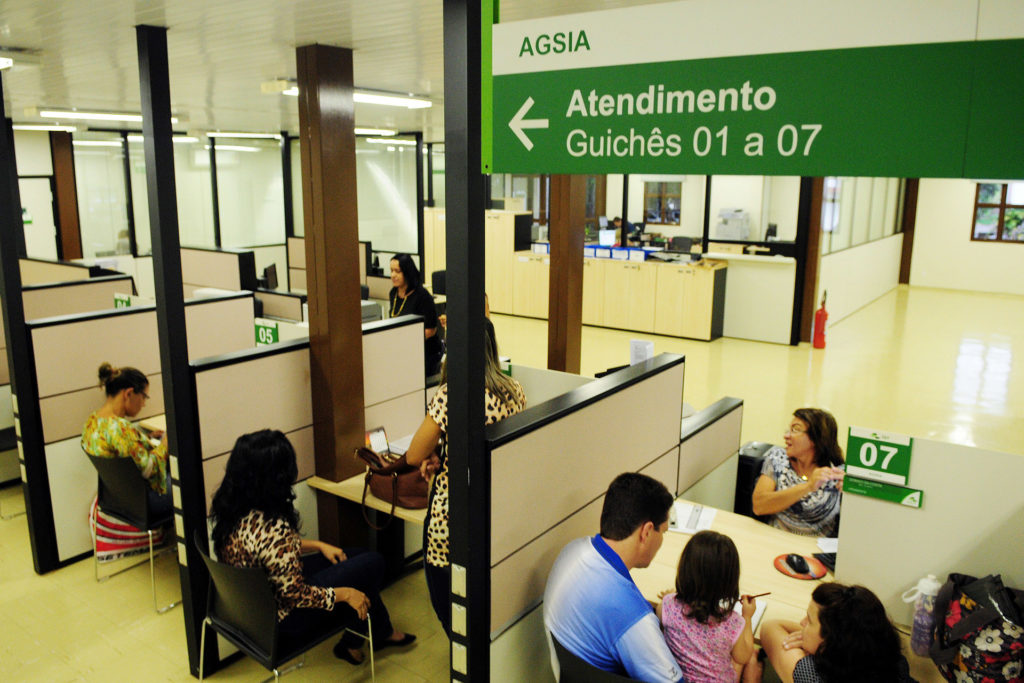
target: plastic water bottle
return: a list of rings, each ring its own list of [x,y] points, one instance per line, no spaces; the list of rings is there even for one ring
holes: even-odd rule
[[[942,585],[933,574],[929,574],[918,582],[916,586],[903,593],[902,598],[906,603],[914,602],[915,607],[911,637],[911,648],[914,653],[920,656],[927,656],[932,642],[933,629],[935,618],[934,609],[936,596]]]

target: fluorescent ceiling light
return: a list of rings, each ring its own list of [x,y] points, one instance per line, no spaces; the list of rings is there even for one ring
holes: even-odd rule
[[[280,140],[282,135],[274,133],[231,132],[212,131],[207,133],[207,136],[211,138],[227,138],[250,139],[271,139]]]
[[[397,130],[370,128],[364,128],[356,127],[354,131],[356,135],[377,136],[393,136],[397,134]]]
[[[255,152],[259,152],[261,150],[255,147],[231,145],[216,145],[216,150],[221,151]],[[204,149],[210,149],[210,145],[206,145]]]
[[[369,143],[395,145],[410,146],[415,146],[417,142],[409,140],[392,139],[384,138],[367,138],[365,141]]]
[[[75,132],[79,129],[75,126],[59,125],[51,124],[13,124],[12,127],[14,130],[35,131]]]
[[[0,70],[10,68],[14,65],[14,60],[10,58],[6,57],[0,57]]]
[[[86,120],[130,122],[135,123],[142,123],[143,119],[142,114],[126,113],[73,110],[60,110],[47,109],[33,112],[42,118]],[[178,123],[178,117],[171,117],[170,122],[174,124]]]
[[[197,143],[199,138],[188,136],[172,136],[172,142],[181,144],[190,143]],[[140,143],[144,142],[144,135],[131,134],[127,136],[128,141],[134,143]]]
[[[393,95],[358,91],[354,93],[354,100],[359,103],[401,107],[412,109],[425,108],[432,107],[432,102],[427,99],[408,96]]]
[[[122,142],[115,140],[73,140],[72,143],[74,146],[87,147],[122,147]]]
[[[410,109],[431,108],[433,103],[428,99],[410,96],[361,91],[356,91],[353,96],[355,102],[367,104],[401,107]],[[299,87],[295,85],[281,90],[281,94],[294,97],[299,97]]]

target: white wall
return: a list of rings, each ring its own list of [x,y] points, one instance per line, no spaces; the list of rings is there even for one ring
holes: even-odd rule
[[[42,131],[14,131],[14,140],[17,171],[19,176],[53,175],[49,133]]]
[[[765,190],[768,197],[768,218],[765,222],[757,238],[762,239],[768,223],[775,223],[778,229],[777,240],[782,241],[795,241],[797,230],[797,221],[799,209],[800,177],[796,176],[781,176],[777,177],[765,177]]]
[[[822,292],[827,290],[828,294],[826,308],[829,312],[828,325],[834,324],[896,287],[898,283],[903,240],[903,233],[898,233],[887,238],[871,242],[821,257],[815,308],[820,304]]]
[[[911,270],[910,285],[1024,295],[1024,270],[1021,266],[1024,249],[1021,245],[971,241],[976,183],[959,179],[921,179],[919,187]]]

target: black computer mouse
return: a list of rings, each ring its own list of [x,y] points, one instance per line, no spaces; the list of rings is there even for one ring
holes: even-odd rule
[[[792,571],[799,574],[806,574],[810,572],[809,567],[804,557],[798,554],[788,554],[786,557],[785,562]]]

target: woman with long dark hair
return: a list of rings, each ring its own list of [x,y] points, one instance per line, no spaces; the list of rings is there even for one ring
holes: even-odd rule
[[[760,634],[762,645],[775,671],[784,683],[904,683],[912,681],[907,663],[901,652],[900,638],[878,598],[864,586],[846,586],[836,583],[823,583],[815,589],[805,617],[800,623],[774,620],[763,623]]]
[[[842,451],[838,443],[838,432],[836,420],[828,411],[814,408],[797,409],[784,436],[785,448],[775,446],[765,456],[761,474],[752,495],[752,511],[758,515],[772,515],[772,526],[802,535],[835,536],[838,530],[838,519],[844,470]]]
[[[448,432],[447,409],[448,392],[446,360],[441,373],[441,383],[429,404],[427,414],[411,441],[406,457],[410,465],[420,465],[425,476],[435,473],[431,484],[428,511],[424,532],[424,563],[427,586],[433,607],[446,632],[450,634],[450,611],[449,607],[450,577],[448,521],[449,517],[448,476]],[[485,424],[491,424],[522,411],[526,405],[525,393],[519,382],[501,372],[494,330],[490,321],[485,319]],[[440,443],[440,455],[434,454]]]
[[[274,588],[278,608],[277,615],[281,632],[296,638],[321,629],[326,622],[349,623],[371,616],[375,649],[411,644],[416,637],[394,629],[379,593],[386,567],[383,557],[374,552],[353,548],[342,549],[320,541],[304,539],[299,534],[300,518],[293,504],[295,496],[291,486],[298,474],[294,449],[284,434],[274,429],[239,436],[230,455],[223,480],[213,498],[211,509],[214,547],[222,561],[234,566],[264,568]],[[362,663],[361,639],[347,633],[334,647],[334,655],[353,664]]]
[[[409,254],[398,253],[392,258],[390,264],[390,275],[393,286],[389,293],[389,318],[413,314],[422,316],[424,320],[424,334],[425,372],[429,376],[437,372],[443,353],[443,346],[437,334],[439,322],[433,298],[422,285],[420,273]]]
[[[149,485],[150,508],[154,515],[169,512],[172,506],[168,478],[168,459],[166,435],[161,432],[144,433],[131,422],[141,411],[148,399],[149,381],[144,373],[133,367],[114,368],[110,363],[102,363],[98,370],[100,385],[105,391],[105,401],[102,407],[90,415],[83,429],[81,444],[84,451],[92,456],[132,458]],[[155,443],[150,437],[161,440]]]

